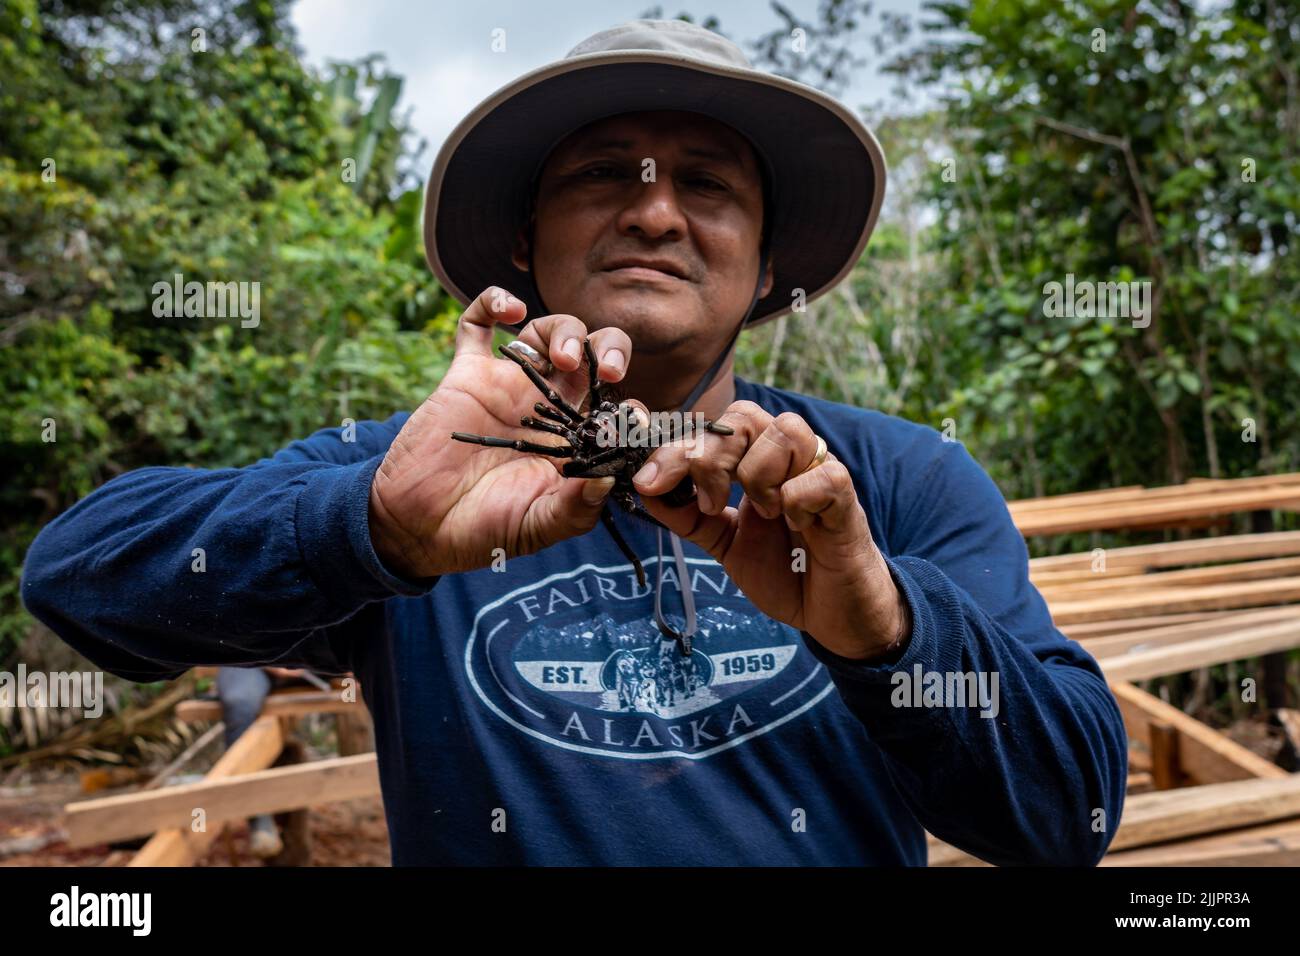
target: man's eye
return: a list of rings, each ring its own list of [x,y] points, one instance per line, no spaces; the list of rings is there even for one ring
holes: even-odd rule
[[[588,168],[581,173],[582,178],[595,179],[610,179],[615,178],[620,174],[620,170],[616,167],[607,165]]]
[[[695,177],[687,180],[688,185],[709,191],[724,191],[726,188],[723,184],[713,179],[705,177]]]

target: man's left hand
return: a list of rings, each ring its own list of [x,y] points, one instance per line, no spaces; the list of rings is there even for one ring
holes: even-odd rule
[[[829,453],[822,464],[808,469],[818,451],[818,438],[802,416],[788,412],[774,417],[753,402],[734,402],[717,421],[733,429],[732,436],[709,432],[656,449],[634,481],[649,512],[672,531],[707,551],[760,611],[807,633],[835,655],[863,660],[879,657],[908,639],[905,603],[875,542],[846,466]],[[688,474],[695,482],[697,498],[675,509],[657,497],[671,490]],[[739,481],[745,493],[738,507],[728,507],[732,482]]]

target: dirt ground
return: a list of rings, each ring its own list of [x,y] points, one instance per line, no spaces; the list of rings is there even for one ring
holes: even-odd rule
[[[68,848],[59,828],[59,818],[65,803],[85,798],[78,781],[0,788],[0,866],[125,866],[135,853],[135,848],[100,846],[78,849]],[[307,811],[311,851],[308,866],[385,866],[391,865],[388,835],[381,800],[377,797],[325,805]],[[247,824],[241,823],[227,828],[199,865],[204,866],[261,866],[266,865],[249,851]]]

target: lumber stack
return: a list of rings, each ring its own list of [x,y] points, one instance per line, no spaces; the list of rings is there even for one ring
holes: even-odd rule
[[[268,694],[257,721],[228,749],[200,782],[166,787],[145,787],[139,791],[70,803],[64,807],[64,824],[71,847],[82,847],[152,835],[128,866],[190,866],[202,859],[228,825],[262,813],[284,813],[332,802],[380,795],[375,753],[347,754],[336,758],[276,767],[296,747],[288,733],[295,719],[311,714],[336,714],[340,722],[340,747],[344,746],[343,722],[370,724],[360,694],[336,681],[330,691],[293,687],[278,688]],[[223,716],[220,701],[194,699],[176,703],[176,717],[189,722],[216,722]],[[210,676],[216,668],[195,668],[203,676]]]
[[[1103,866],[1300,865],[1300,774],[1290,774],[1168,703],[1136,687],[1132,681],[1169,675],[1300,647],[1300,531],[1211,537],[1034,559],[1030,563],[1030,578],[1045,598],[1057,627],[1095,656],[1111,684],[1130,738],[1129,793],[1123,817]],[[1010,503],[1011,513],[1025,536],[1084,531],[1206,526],[1237,512],[1300,507],[1300,473],[1225,481],[1199,480],[1170,488],[1133,487]],[[936,866],[982,865],[974,858],[930,836],[930,862]]]

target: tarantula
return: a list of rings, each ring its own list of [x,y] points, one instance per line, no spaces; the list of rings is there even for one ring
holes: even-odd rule
[[[597,360],[589,341],[583,341],[590,385],[583,411],[567,402],[524,355],[505,345],[498,347],[501,354],[517,364],[550,404],[539,402],[533,406],[538,418],[526,415],[519,420],[523,427],[564,437],[566,445],[554,445],[453,431],[453,440],[567,459],[561,470],[566,477],[594,478],[611,476],[616,480],[609,496],[622,510],[659,527],[664,527],[638,502],[632,480],[656,446],[679,438],[678,417],[674,415],[666,432],[652,423],[638,422],[636,409],[628,403],[611,401],[608,386],[597,379]],[[621,552],[632,562],[640,586],[646,586],[645,568],[617,528],[607,504],[600,518]],[[680,506],[695,497],[693,481],[687,476],[673,489],[661,497],[672,506]],[[734,434],[730,427],[705,419],[703,429],[723,435]],[[644,444],[621,443],[634,429],[648,437]],[[509,344],[536,354],[530,347],[517,341]]]

